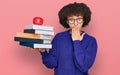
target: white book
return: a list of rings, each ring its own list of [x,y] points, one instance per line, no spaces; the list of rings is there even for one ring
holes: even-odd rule
[[[33,48],[52,48],[52,45],[50,44],[35,44],[34,43]]]
[[[34,24],[32,25],[28,25],[24,28],[27,29],[37,29],[44,30],[53,31],[53,27],[51,26],[40,25],[36,25]]]
[[[42,35],[42,33],[40,38],[42,39],[46,39],[51,40],[52,38],[52,36],[50,35]]]

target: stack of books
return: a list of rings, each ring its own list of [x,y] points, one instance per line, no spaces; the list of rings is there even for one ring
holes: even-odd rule
[[[24,30],[24,32],[17,32],[16,36],[14,38],[15,41],[19,41],[19,43],[21,46],[25,46],[33,48],[52,48],[51,40],[53,35],[54,35],[53,27],[52,26],[38,25],[32,24],[34,25],[27,25]]]

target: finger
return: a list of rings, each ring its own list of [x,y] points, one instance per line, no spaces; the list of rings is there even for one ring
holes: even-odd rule
[[[37,51],[41,51],[41,49],[40,48],[36,48]]]
[[[44,51],[44,48],[40,48],[37,50],[41,51]]]
[[[38,51],[42,51],[42,49],[40,48],[38,48]]]
[[[78,26],[76,26],[71,29],[76,31],[79,30],[80,27]]]
[[[40,48],[37,50],[41,51],[43,49]]]
[[[80,27],[82,26],[78,25],[74,27],[74,30],[78,31],[82,28]]]

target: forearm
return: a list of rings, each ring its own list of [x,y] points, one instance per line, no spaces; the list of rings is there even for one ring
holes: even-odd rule
[[[96,50],[96,45],[90,46],[92,45],[88,46],[88,48],[83,47],[82,43],[80,42],[82,41],[75,41],[73,42],[74,48],[74,60],[75,64],[79,69],[80,70],[84,72],[88,71],[88,70],[92,65],[94,62],[96,56],[96,52],[97,48]]]
[[[44,65],[49,68],[55,68],[57,66],[57,62],[56,57],[55,58],[52,54],[48,53],[47,53],[46,49],[45,52],[40,52],[42,56],[42,60]]]

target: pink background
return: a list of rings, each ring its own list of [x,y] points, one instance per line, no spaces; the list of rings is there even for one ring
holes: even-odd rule
[[[93,66],[89,71],[91,75],[120,75],[120,48],[120,7],[120,1],[118,0],[69,0],[3,0],[1,1],[0,2],[0,32],[1,36],[0,47],[0,75],[53,75],[53,71],[52,69],[48,69],[43,65],[41,60],[41,56],[38,51],[34,51],[28,48],[24,47],[18,45],[18,42],[14,42],[13,38],[15,37],[16,32],[23,32],[24,27],[28,24],[32,24],[32,20],[35,16],[39,16],[43,18],[44,20],[44,25],[49,25],[54,26],[55,35],[57,33],[65,30],[59,23],[57,14],[60,8],[69,3],[74,2],[83,2],[85,3],[91,8],[92,12],[92,19],[88,27],[85,28],[85,31],[90,34],[96,37],[99,46],[97,56],[95,62]]]

